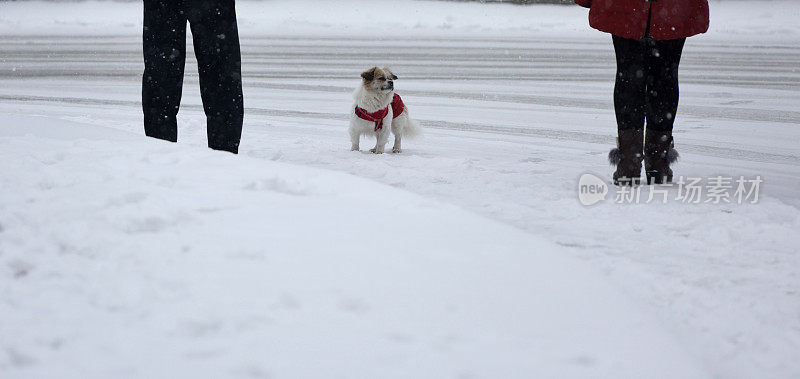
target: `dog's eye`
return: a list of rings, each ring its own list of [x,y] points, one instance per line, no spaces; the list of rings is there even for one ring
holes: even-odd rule
[[[379,78],[380,81],[386,81],[386,78],[384,77]]]

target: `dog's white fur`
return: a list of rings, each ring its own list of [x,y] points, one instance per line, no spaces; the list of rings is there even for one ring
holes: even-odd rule
[[[391,105],[394,95],[394,89],[393,82],[397,77],[385,68],[374,67],[362,73],[362,83],[353,94],[355,103],[352,110],[349,128],[349,132],[351,139],[351,151],[358,151],[361,135],[376,136],[376,146],[369,151],[376,154],[382,154],[388,141],[390,132],[394,135],[394,145],[392,149],[393,154],[402,152],[402,137],[411,137],[421,134],[421,129],[418,123],[409,117],[408,107],[405,106],[403,112],[395,119]],[[383,120],[383,128],[375,131],[375,123],[358,117],[355,113],[356,106],[361,108],[370,113],[376,112],[388,107],[388,113]]]

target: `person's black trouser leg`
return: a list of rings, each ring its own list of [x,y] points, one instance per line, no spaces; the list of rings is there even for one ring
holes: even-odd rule
[[[614,101],[618,130],[644,129],[646,105],[646,75],[647,75],[644,44],[640,41],[613,36],[613,41],[617,63],[617,71],[614,92]]]
[[[145,132],[146,136],[177,142],[177,123],[176,116],[180,105],[185,59],[186,24],[187,20],[181,0],[166,1],[152,0],[144,0],[143,50],[145,67],[142,83],[142,100]]]
[[[641,41],[612,36],[617,60],[617,75],[614,93],[614,100],[618,130],[643,129],[646,118],[648,127],[661,131],[671,131],[677,111],[679,95],[678,76],[678,69],[685,38],[661,41],[645,40]]]
[[[145,67],[142,90],[145,131],[145,135],[175,142],[177,138],[177,115],[180,103],[185,61],[185,33],[187,20],[191,25],[195,54],[197,58],[202,101],[207,119],[208,146],[214,149],[237,153],[241,136],[244,109],[243,102],[241,72],[241,57],[234,0],[144,0],[144,27],[143,40]]]
[[[678,70],[683,47],[685,42],[685,38],[671,40],[657,41],[648,48],[648,79],[647,110],[646,114],[648,130],[656,130],[662,132],[672,132],[679,101],[679,91]]]
[[[198,60],[201,95],[207,120],[208,146],[214,149],[237,153],[241,136],[244,111],[241,72],[241,56],[234,0],[185,0],[189,22],[191,26],[195,54]]]

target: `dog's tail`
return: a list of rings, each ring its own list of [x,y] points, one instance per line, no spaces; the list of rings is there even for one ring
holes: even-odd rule
[[[412,119],[408,118],[408,121],[404,128],[402,133],[403,137],[413,138],[422,136],[423,132],[422,128],[418,122]]]

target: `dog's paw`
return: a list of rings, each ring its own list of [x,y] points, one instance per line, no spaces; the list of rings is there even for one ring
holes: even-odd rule
[[[395,147],[392,149],[392,153],[401,153],[403,149]]]
[[[375,148],[371,149],[370,148],[370,152],[376,154],[383,154],[383,150],[379,150]]]
[[[360,150],[358,146],[353,146],[352,148],[351,146],[351,151],[358,151]]]

